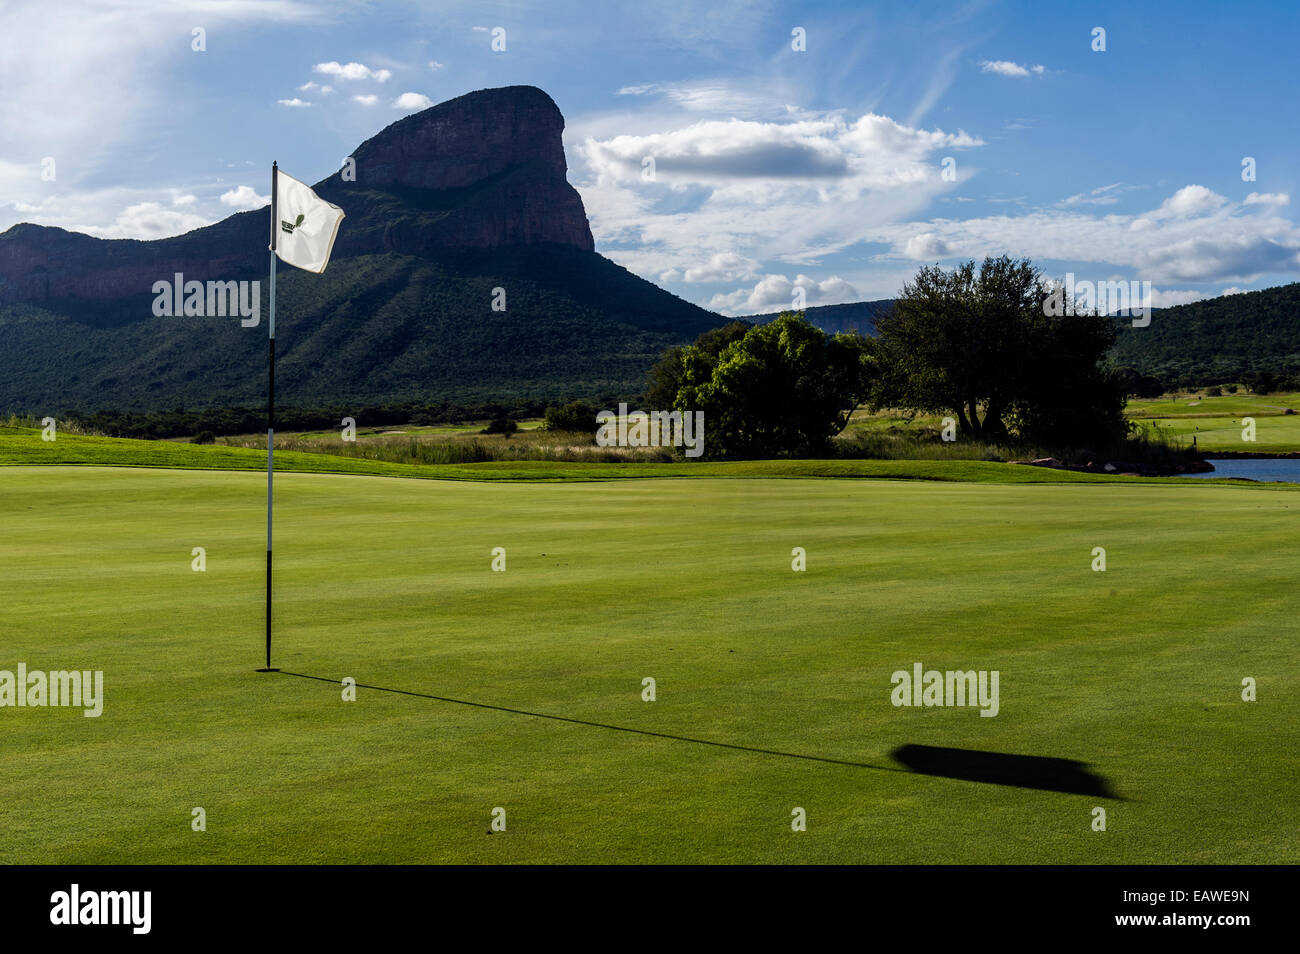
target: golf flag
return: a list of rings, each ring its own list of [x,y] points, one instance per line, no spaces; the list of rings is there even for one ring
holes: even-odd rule
[[[276,168],[277,232],[274,248],[280,260],[309,272],[322,273],[327,266],[344,213],[341,208],[319,198],[310,187]]]
[[[274,161],[272,167],[269,312],[268,337],[267,467],[266,598],[265,636],[266,666],[258,672],[279,672],[271,666],[272,616],[274,426],[275,393],[274,388],[276,300],[276,258],[294,266],[318,274],[326,269],[344,213],[342,209],[321,199],[304,183],[280,171]]]

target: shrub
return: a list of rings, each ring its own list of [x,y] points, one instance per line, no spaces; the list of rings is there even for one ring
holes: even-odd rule
[[[215,434],[210,430],[203,430],[192,438],[191,443],[196,444],[211,444],[215,442]]]
[[[576,400],[564,405],[551,405],[546,408],[544,419],[546,431],[554,431],[594,434],[599,427],[596,420],[597,410],[589,403],[582,400]]]

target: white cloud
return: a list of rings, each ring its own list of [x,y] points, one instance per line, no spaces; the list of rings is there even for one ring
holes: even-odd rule
[[[302,100],[299,98],[295,97],[291,99],[281,99],[277,101],[279,105],[294,108],[305,108],[313,106],[311,102]]]
[[[1060,204],[1067,207],[1078,205],[1110,205],[1115,204],[1119,201],[1118,194],[1127,191],[1134,187],[1125,187],[1121,182],[1108,185],[1092,189],[1088,192],[1073,195],[1064,200]]]
[[[149,201],[130,206],[120,213],[109,227],[85,227],[83,231],[101,238],[127,238],[148,240],[178,235],[209,224],[209,220],[202,216],[170,209],[157,202]]]
[[[599,178],[632,183],[642,181],[645,157],[654,158],[655,181],[682,188],[704,185],[714,188],[744,188],[744,181],[775,183],[796,182],[828,188],[835,187],[857,194],[866,189],[903,186],[938,178],[938,169],[923,162],[938,149],[961,149],[983,145],[983,141],[960,131],[956,134],[912,129],[884,116],[868,114],[851,123],[838,116],[783,123],[739,120],[703,121],[665,133],[617,136],[606,140],[587,139],[578,149]]]
[[[373,94],[367,94],[363,95],[353,95],[352,100],[365,106],[374,106],[378,101],[378,96]]]
[[[759,263],[747,257],[731,252],[715,253],[704,264],[688,267],[682,270],[671,269],[660,276],[662,281],[683,281],[689,283],[729,282],[755,278],[759,275],[758,267]]]
[[[1044,75],[1045,67],[1041,65],[1022,65],[1012,61],[1000,60],[996,61],[984,60],[980,64],[982,72],[988,72],[1007,77],[1024,78],[1033,75]]]
[[[1244,199],[1244,204],[1249,205],[1289,205],[1290,201],[1289,194],[1283,193],[1262,193],[1252,192]]]
[[[905,257],[917,260],[936,260],[951,257],[953,253],[952,248],[936,234],[929,232],[925,232],[908,238],[903,251]]]
[[[173,197],[172,202],[173,206],[187,206],[192,205],[197,201],[197,197],[191,194],[186,194],[182,195],[177,195]]]
[[[1181,188],[1165,201],[1153,215],[1160,218],[1171,217],[1182,217],[1200,214],[1224,206],[1228,200],[1224,197],[1203,186],[1193,184]]]
[[[331,17],[334,2],[319,5],[299,0],[176,3],[172,0],[134,0],[129,4],[89,0],[5,0],[0,38],[0,86],[6,103],[0,113],[0,157],[54,156],[58,161],[58,189],[63,199],[60,225],[76,229],[87,223],[103,231],[117,228],[125,203],[108,201],[110,191],[120,199],[130,189],[108,190],[88,185],[121,178],[122,149],[135,160],[138,143],[162,133],[155,127],[178,92],[170,73],[180,62],[189,76],[198,55],[190,49],[190,30],[198,24],[207,29],[209,40],[248,27],[310,23]],[[7,199],[38,205],[51,187],[34,175],[11,190],[5,163],[0,162],[0,193]]]
[[[792,308],[796,288],[803,288],[806,307],[858,301],[860,296],[854,287],[836,275],[821,281],[800,273],[792,281],[783,275],[767,274],[751,289],[739,289],[733,292],[714,295],[707,306],[726,315],[757,314]]]
[[[1243,293],[1245,289],[1234,286],[1224,288],[1217,293],[1209,291],[1187,290],[1166,290],[1152,289],[1151,304],[1158,308],[1171,307],[1203,300]]]
[[[445,64],[435,60],[430,60],[427,65],[430,70],[435,71],[440,71],[445,69]]]
[[[428,97],[422,94],[411,92],[406,92],[394,99],[391,104],[391,108],[410,111],[424,109],[434,105]]]
[[[392,76],[391,70],[383,69],[373,70],[361,63],[353,61],[342,65],[335,60],[313,65],[313,71],[322,74],[332,76],[342,80],[353,81],[372,79],[380,83],[387,82]]]
[[[693,113],[717,114],[732,118],[769,118],[774,114],[797,110],[788,104],[791,97],[785,96],[780,88],[746,86],[729,79],[720,78],[682,83],[648,83],[623,87],[618,90],[619,96],[658,97],[672,106]]]
[[[1150,304],[1155,307],[1162,308],[1186,304],[1212,297],[1212,293],[1194,290],[1164,290],[1152,288]]]
[[[869,231],[922,212],[935,197],[956,187],[940,177],[940,158],[952,151],[982,146],[977,136],[907,127],[888,117],[869,113],[856,119],[834,114],[776,122],[706,120],[672,129],[603,137],[588,135],[574,143],[576,180],[601,250],[632,271],[664,281],[684,281],[688,271],[703,278],[721,248],[757,271],[760,262],[777,261],[799,266],[817,265],[821,258],[861,241]],[[642,159],[655,158],[655,181],[642,179]],[[576,123],[574,132],[606,127],[603,119]],[[972,169],[963,166],[958,178],[967,179]]]
[[[1138,215],[1093,215],[1065,209],[1042,209],[1015,216],[995,216],[962,220],[943,219],[893,224],[863,232],[864,241],[889,241],[894,255],[917,261],[932,259],[938,241],[951,258],[977,258],[1005,253],[1043,260],[1088,264],[1130,267],[1137,278],[1158,283],[1187,282],[1250,281],[1264,274],[1294,272],[1300,269],[1300,229],[1287,219],[1233,203],[1203,187],[1192,184],[1177,191],[1154,210]]]
[[[259,196],[254,189],[246,185],[241,185],[220,195],[220,202],[224,205],[241,211],[255,209],[270,203],[270,196]]]

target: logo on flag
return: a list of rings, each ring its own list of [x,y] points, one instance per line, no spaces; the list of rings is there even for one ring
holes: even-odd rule
[[[276,169],[276,215],[279,220],[281,233],[276,243],[275,253],[282,262],[315,273],[322,273],[327,265],[345,212],[338,206],[320,199],[308,185]]]

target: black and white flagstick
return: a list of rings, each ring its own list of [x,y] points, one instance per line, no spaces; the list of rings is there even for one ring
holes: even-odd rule
[[[271,210],[271,242],[269,308],[267,436],[267,531],[266,558],[266,666],[257,672],[279,672],[271,666],[272,608],[272,523],[273,477],[274,403],[275,328],[277,238],[278,226],[278,195],[277,191],[278,163],[273,161],[272,171]]]

